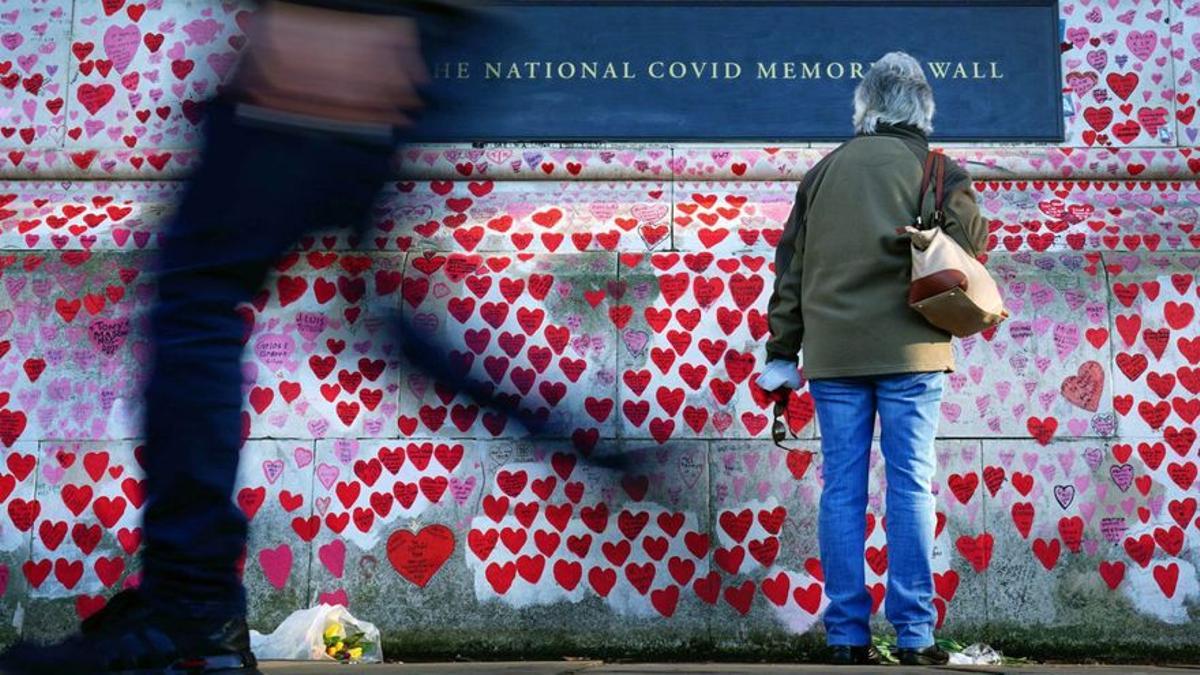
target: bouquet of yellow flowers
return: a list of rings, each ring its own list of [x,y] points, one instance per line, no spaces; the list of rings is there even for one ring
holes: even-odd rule
[[[362,632],[357,630],[348,634],[344,625],[336,620],[328,624],[323,634],[325,651],[328,656],[342,663],[356,663],[362,658],[363,652],[371,646]]]
[[[342,663],[378,663],[383,661],[380,633],[376,626],[353,616],[344,606],[323,604],[293,612],[273,632],[265,635],[251,630],[251,647],[260,659],[324,661],[338,661]]]

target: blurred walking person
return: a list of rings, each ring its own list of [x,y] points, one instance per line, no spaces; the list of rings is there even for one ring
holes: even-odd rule
[[[7,673],[200,672],[257,673],[246,626],[246,599],[237,568],[246,546],[247,520],[232,501],[241,444],[243,321],[235,309],[258,292],[273,264],[306,234],[341,223],[364,228],[373,200],[391,174],[391,163],[401,136],[423,104],[418,90],[429,80],[421,51],[422,31],[432,24],[453,25],[469,8],[436,1],[344,0],[267,0],[251,21],[247,51],[228,92],[207,104],[206,137],[201,163],[166,229],[157,267],[158,297],[150,316],[154,355],[146,393],[145,452],[147,501],[144,516],[143,580],[140,588],[119,593],[100,611],[83,622],[79,634],[52,646],[17,645],[0,658],[0,671]],[[442,381],[453,377],[430,343],[405,344],[407,333],[401,344],[417,355],[416,362]]]

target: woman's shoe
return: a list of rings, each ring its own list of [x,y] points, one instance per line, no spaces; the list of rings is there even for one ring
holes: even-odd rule
[[[831,665],[880,665],[882,661],[880,654],[874,645],[858,646],[839,646],[830,646],[830,655],[828,661]]]
[[[919,665],[923,666],[944,665],[948,663],[949,659],[949,654],[935,644],[921,649],[897,649],[897,656],[902,665]]]

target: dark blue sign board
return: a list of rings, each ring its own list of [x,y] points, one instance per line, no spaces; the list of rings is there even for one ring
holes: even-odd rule
[[[860,72],[879,56],[894,49],[908,52],[921,61],[934,89],[937,106],[934,138],[941,141],[1061,141],[1064,135],[1058,10],[1056,0],[962,0],[690,1],[659,0],[619,1],[522,1],[491,3],[500,20],[487,29],[428,47],[433,107],[419,131],[424,140],[467,141],[836,141],[852,135],[852,97]]]

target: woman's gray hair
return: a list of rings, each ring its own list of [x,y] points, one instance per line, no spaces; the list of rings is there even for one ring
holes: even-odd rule
[[[933,131],[932,123],[935,107],[932,90],[918,61],[905,52],[892,52],[885,55],[873,64],[855,90],[853,126],[857,133],[874,134],[879,123],[912,125],[929,134]]]

